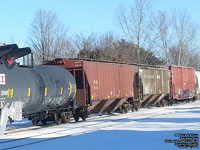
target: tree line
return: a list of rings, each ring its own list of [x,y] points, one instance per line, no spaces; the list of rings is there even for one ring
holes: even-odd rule
[[[40,9],[35,14],[35,16],[31,25],[28,42],[34,53],[35,60],[37,64],[41,63],[44,61],[50,60],[61,57],[74,57],[121,62],[134,63],[138,63],[156,65],[178,65],[194,67],[200,69],[199,57],[200,59],[199,50],[199,26],[192,21],[188,11],[186,10],[181,11],[173,10],[169,12],[160,11],[156,12],[152,8],[149,0],[134,0],[133,5],[127,6],[121,6],[117,9],[116,18],[116,24],[121,32],[121,36],[116,36],[114,32],[110,31],[100,35],[95,33],[88,35],[79,34],[69,35],[69,29],[65,27],[63,23],[59,20],[55,12]]]

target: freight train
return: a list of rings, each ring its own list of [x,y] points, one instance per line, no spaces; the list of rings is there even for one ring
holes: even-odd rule
[[[159,106],[170,105],[174,103],[179,101],[190,100],[195,101],[197,93],[194,68],[178,66],[155,66],[135,64],[116,63],[83,59],[74,59],[56,59],[53,61],[49,61],[44,64],[49,65],[53,65],[60,66],[71,72],[74,77],[77,86],[77,90],[75,98],[75,103],[83,110],[89,111],[83,113],[109,113],[114,111],[118,111],[121,113],[125,113],[130,110],[134,111],[141,107],[154,106]]]
[[[0,134],[3,134],[5,130],[7,121],[20,120],[24,117],[32,121],[33,125],[37,125],[40,121],[43,125],[48,121],[54,121],[58,124],[62,123],[67,123],[73,117],[75,121],[79,121],[79,118],[86,119],[89,113],[110,113],[116,111],[123,113],[127,113],[129,110],[136,111],[141,107],[170,105],[175,102],[186,100],[195,100],[199,92],[199,78],[198,74],[195,78],[195,71],[193,68],[177,66],[155,66],[135,64],[115,63],[111,62],[81,59],[67,59],[63,58],[45,62],[43,65],[38,66],[31,68],[22,68],[15,65],[15,59],[26,55],[30,53],[30,48],[19,48],[15,45],[0,46],[0,57],[3,64],[0,65],[0,113]]]

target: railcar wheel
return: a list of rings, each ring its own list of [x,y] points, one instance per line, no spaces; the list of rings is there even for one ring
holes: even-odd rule
[[[172,100],[169,100],[168,102],[168,106],[172,106],[173,104]]]
[[[134,105],[131,105],[131,111],[134,112]]]
[[[55,123],[58,125],[62,123],[62,121],[60,115],[57,113],[55,113]]]
[[[138,111],[138,107],[136,105],[135,110]]]
[[[77,122],[79,121],[79,116],[75,116],[74,118],[76,123]]]
[[[33,121],[32,119],[32,124],[35,126],[37,126],[39,122],[40,121],[34,121],[36,120]]]
[[[62,114],[61,112],[61,117],[62,123],[69,123],[70,121],[70,115],[69,117],[68,113],[64,112]]]
[[[87,108],[83,107],[84,108],[80,108],[79,111],[80,114],[79,115],[84,122],[88,116],[88,113]]]
[[[47,120],[46,119],[42,119],[44,120],[41,120],[41,123],[44,125],[46,125]]]
[[[124,109],[125,114],[126,113],[128,113],[128,108],[126,106]]]
[[[129,109],[129,105],[128,104],[124,104],[123,103],[122,108],[123,113],[128,113]]]
[[[119,108],[119,112],[122,114],[126,113],[125,112],[123,106],[120,106]]]
[[[158,102],[157,105],[157,107],[162,107],[162,106],[161,102]]]
[[[74,117],[75,122],[78,122],[80,117],[80,110],[81,109],[77,108],[74,113],[73,115]]]
[[[87,113],[87,111],[86,113],[85,111],[81,113],[80,116],[81,117],[84,122],[88,116]]]
[[[56,122],[57,125],[61,124],[62,122],[61,118],[59,118]]]
[[[165,102],[161,101],[160,102],[161,107],[164,107],[164,103]]]
[[[32,120],[32,124],[35,126],[37,126],[39,122],[40,121],[38,117],[36,116],[37,117],[33,117]]]
[[[70,121],[70,115],[68,113],[66,116],[66,123],[69,123]]]

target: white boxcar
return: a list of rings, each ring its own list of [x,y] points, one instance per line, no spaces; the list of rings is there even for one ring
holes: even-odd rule
[[[196,82],[195,80],[196,84],[196,87],[197,91],[196,89],[197,93],[197,97],[200,97],[200,71],[195,71],[195,75],[196,77],[195,78]]]

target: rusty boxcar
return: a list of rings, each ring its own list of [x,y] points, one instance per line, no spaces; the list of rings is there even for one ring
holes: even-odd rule
[[[162,67],[155,67],[139,66],[138,69],[136,76],[139,76],[139,80],[138,84],[137,82],[135,90],[139,89],[138,96],[141,101],[141,105],[144,106],[153,105],[157,105],[159,106],[164,104],[164,100],[168,100],[170,95],[170,73],[169,69]],[[134,80],[137,81],[138,81],[138,80]]]
[[[55,59],[57,60],[47,63],[50,64],[61,65],[61,67],[65,68],[70,71],[73,75],[76,81],[77,87],[77,91],[75,99],[76,102],[79,107],[86,108],[91,113],[98,113],[111,112],[117,109],[123,110],[127,105],[131,106],[131,110],[138,109],[138,101],[133,101],[134,93],[134,88],[135,66],[133,65],[106,62],[94,61],[83,59]]]
[[[195,99],[196,97],[196,93],[195,76],[195,72],[194,68],[185,67],[179,66],[170,66],[171,74],[171,91],[172,95],[171,95],[173,100],[178,100]]]

